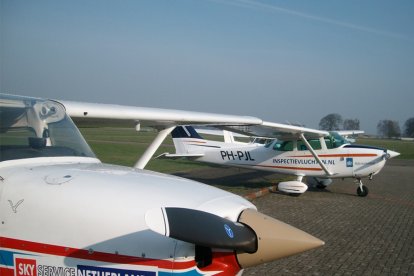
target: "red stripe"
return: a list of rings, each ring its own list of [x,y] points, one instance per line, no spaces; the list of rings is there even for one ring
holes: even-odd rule
[[[0,275],[3,276],[14,276],[14,269],[11,269],[0,267]]]
[[[123,255],[114,254],[102,252],[95,252],[91,253],[87,250],[83,249],[79,249],[55,245],[40,243],[9,238],[4,237],[0,237],[0,243],[1,247],[19,250],[52,255],[98,261],[113,263],[137,265],[154,266],[165,269],[186,269],[196,266],[195,261],[176,262],[165,260],[152,259]]]
[[[203,144],[207,142],[204,141],[186,141],[184,142],[191,143],[196,143]]]
[[[378,156],[378,154],[374,154],[363,153],[359,154],[325,154],[317,155],[320,157],[374,157]],[[289,156],[287,157],[296,158],[306,158],[313,157],[313,155],[303,155],[301,156]]]
[[[258,167],[262,167],[275,168],[282,169],[297,170],[314,171],[322,171],[322,169],[320,168],[313,168],[307,167],[309,168],[303,167],[296,167],[282,166],[278,166],[262,165],[255,165]]]

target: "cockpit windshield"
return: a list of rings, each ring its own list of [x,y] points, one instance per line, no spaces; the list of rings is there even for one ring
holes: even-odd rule
[[[345,144],[347,144],[351,143],[338,133],[334,131],[330,132],[329,131],[330,135],[327,137],[329,138],[324,140],[328,140],[329,140],[330,144],[329,146],[327,141],[327,147],[330,148],[336,148],[341,146]]]
[[[330,135],[326,137],[317,139],[311,139],[307,140],[313,150],[330,149],[337,148],[345,144],[351,143],[342,136],[336,132],[330,132]],[[265,148],[272,148],[276,151],[303,151],[308,150],[306,143],[302,140],[277,140],[265,144]]]
[[[71,156],[90,157],[96,158],[94,154],[70,118],[66,115],[65,108],[59,103],[54,101],[0,94],[0,161],[41,157]]]

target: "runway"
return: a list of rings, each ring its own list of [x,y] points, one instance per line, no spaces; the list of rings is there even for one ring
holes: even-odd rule
[[[365,180],[365,184],[369,187],[370,193],[366,198],[356,197],[356,187],[351,179],[343,180],[337,180],[324,191],[316,190],[311,190],[296,198],[273,193],[259,198],[252,201],[260,211],[297,227],[325,241],[325,245],[318,249],[267,264],[245,270],[245,275],[414,275],[414,160],[390,160],[382,171],[371,181]]]
[[[366,179],[363,184],[369,187],[369,195],[364,198],[356,196],[356,186],[352,179],[338,180],[324,190],[311,189],[299,197],[293,197],[276,193],[268,193],[252,201],[257,207],[259,211],[303,230],[325,241],[325,246],[301,254],[258,266],[253,268],[246,269],[243,275],[414,275],[414,160],[389,160],[383,170],[370,181]],[[233,168],[208,168],[203,170],[180,175],[206,183],[231,189],[238,184],[247,189],[237,193],[254,192],[256,183],[263,185],[263,181],[272,179],[272,175],[263,176],[262,172],[246,171]]]

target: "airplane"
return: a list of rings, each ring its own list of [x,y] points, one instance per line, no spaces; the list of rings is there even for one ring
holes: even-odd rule
[[[252,203],[237,195],[194,181],[143,169],[163,139],[177,126],[183,124],[245,125],[262,124],[259,118],[139,107],[61,101],[5,94],[0,95],[0,276],[107,276],[188,275],[241,275],[245,268],[268,262],[322,246],[322,241],[298,229],[259,212]],[[152,125],[160,130],[157,136],[134,167],[126,167],[102,163],[95,155],[71,119],[103,121],[113,120],[129,122],[138,130],[142,124]]]
[[[349,142],[351,143],[355,143],[356,141],[355,137],[360,134],[364,134],[366,132],[362,130],[340,130],[335,132],[337,133],[343,137]]]
[[[176,152],[174,154],[164,153],[157,157],[162,158],[186,158],[196,161],[222,165],[239,167],[291,175],[295,176],[296,180],[279,182],[278,187],[279,191],[298,197],[308,189],[308,185],[302,182],[303,177],[307,177],[308,183],[322,189],[331,184],[333,178],[354,178],[358,184],[357,195],[363,197],[368,196],[368,189],[362,182],[362,178],[367,177],[371,180],[383,167],[388,159],[398,156],[399,152],[370,146],[352,144],[336,132],[330,132],[291,125],[274,123],[266,121],[259,125],[232,127],[218,126],[218,128],[254,137],[261,137],[265,144],[253,140],[249,143],[231,142],[231,137],[224,142],[204,139],[192,126],[179,126],[171,133]]]

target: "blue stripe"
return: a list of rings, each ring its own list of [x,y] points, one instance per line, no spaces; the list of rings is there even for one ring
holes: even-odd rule
[[[174,271],[171,272],[173,273],[169,272],[158,272],[158,275],[161,276],[175,275],[184,276],[196,276],[203,275],[205,274],[201,274],[195,269],[188,271],[184,272]]]
[[[6,251],[4,250],[0,250],[0,265],[10,266],[14,266],[14,254],[17,254],[17,252]]]
[[[0,250],[0,265],[6,266],[10,266],[14,267],[14,254],[23,255],[32,255],[30,254],[26,254],[18,252],[2,250]]]

